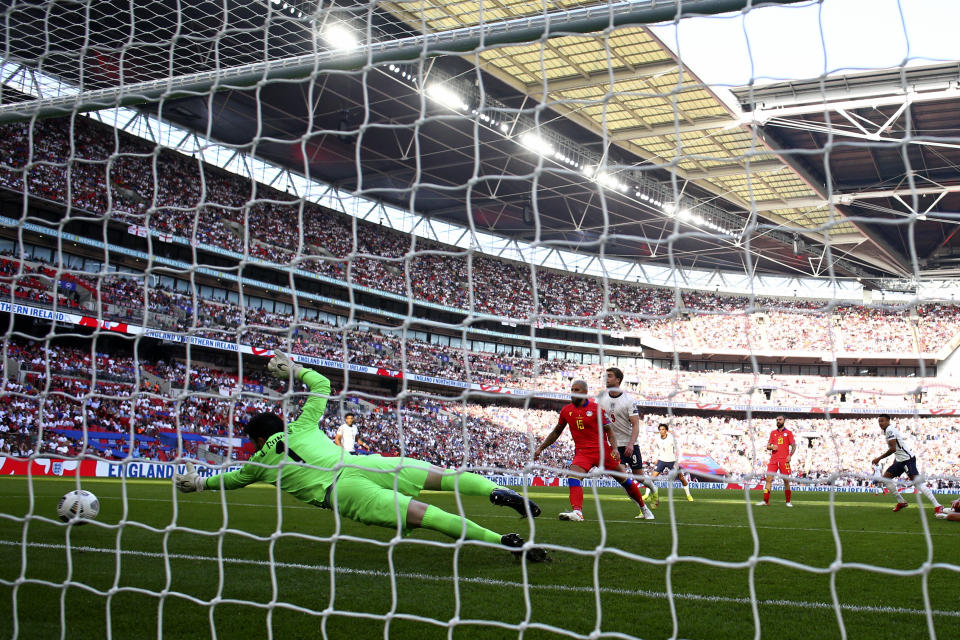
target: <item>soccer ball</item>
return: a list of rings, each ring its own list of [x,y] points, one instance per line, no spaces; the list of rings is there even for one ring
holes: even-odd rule
[[[83,490],[75,490],[69,492],[62,497],[58,503],[57,508],[57,512],[60,519],[64,522],[75,521],[75,524],[86,524],[84,520],[91,520],[96,518],[99,512],[100,506],[98,498],[91,492]]]

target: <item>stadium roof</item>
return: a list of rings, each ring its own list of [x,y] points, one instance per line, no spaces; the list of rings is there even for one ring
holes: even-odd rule
[[[822,168],[823,134],[782,125],[783,118],[760,120],[753,103],[778,95],[777,109],[793,108],[792,121],[816,121],[815,108],[801,114],[786,95],[812,91],[808,100],[823,100],[820,81],[736,92],[746,116],[723,102],[677,61],[669,49],[643,27],[625,27],[598,33],[541,38],[534,44],[498,46],[465,57],[441,56],[410,63],[382,64],[364,71],[318,73],[309,81],[270,82],[255,92],[240,88],[162,102],[162,116],[310,177],[442,220],[513,238],[591,253],[648,263],[744,273],[826,276],[830,257],[838,275],[906,278],[912,275],[907,228],[889,224],[898,214],[864,208],[878,203],[857,189],[871,185],[882,191],[905,172],[888,147],[886,164],[874,162],[881,151],[835,142],[830,148],[829,177]],[[229,1],[229,13],[218,3],[201,1],[187,7],[184,23],[175,25],[165,0],[137,3],[138,38],[132,45],[119,27],[130,14],[127,3],[98,3],[91,30],[83,32],[67,14],[12,22],[11,32],[22,38],[21,60],[41,60],[45,71],[79,82],[81,67],[86,89],[115,85],[120,72],[139,81],[195,73],[208,67],[216,53],[221,67],[241,65],[265,57],[283,59],[317,50],[320,25],[310,24],[309,7],[279,2]],[[428,6],[398,3],[359,12],[377,42],[476,25],[476,5],[441,1]],[[930,215],[915,240],[920,259],[949,260],[953,239],[945,222]],[[542,17],[543,3],[496,0],[484,3],[483,28],[523,16]],[[41,56],[47,41],[39,38],[44,21],[65,42],[86,36],[90,53],[81,65],[67,54]],[[158,64],[155,53],[175,28],[207,37],[165,44],[168,61]],[[932,161],[933,145],[910,168],[945,166]],[[349,23],[350,7],[322,14]],[[832,112],[841,129],[855,128],[840,112]],[[949,109],[941,108],[939,126],[950,128]],[[824,86],[831,92],[846,81],[831,78]],[[902,193],[891,193],[883,207],[898,203]],[[217,29],[230,35],[217,41],[208,36]],[[886,77],[888,92],[904,86]],[[744,234],[754,212],[759,226]],[[898,106],[878,110],[893,115]]]
[[[544,102],[550,109],[654,166],[669,167],[678,179],[692,182],[744,212],[755,210],[771,222],[794,228],[811,240],[823,244],[828,228],[833,244],[864,241],[857,227],[832,215],[826,207],[790,206],[794,202],[806,203],[818,195],[802,174],[785,164],[743,120],[693,74],[647,28],[635,27],[598,34],[568,36],[482,52],[479,56],[479,67],[532,99]],[[472,25],[481,20],[500,20],[543,12],[541,2],[498,0],[481,15],[457,0],[440,1],[426,7],[404,3],[386,5],[409,25],[422,25],[432,31]],[[876,256],[866,254],[866,260],[876,263]],[[887,269],[889,264],[874,264]]]
[[[787,204],[803,204],[820,211],[836,208],[866,234],[874,246],[896,261],[904,272],[927,278],[956,277],[960,244],[956,234],[960,213],[960,144],[956,141],[960,125],[960,64],[954,63],[847,75],[818,80],[777,84],[759,88],[742,88],[735,92],[742,106],[770,144],[783,150],[782,155],[798,172],[811,176],[811,182],[818,185],[818,199],[807,203],[784,199]]]

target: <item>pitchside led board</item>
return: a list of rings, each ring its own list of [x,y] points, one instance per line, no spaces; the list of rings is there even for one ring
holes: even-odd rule
[[[122,478],[137,479],[172,479],[173,475],[186,473],[186,464],[130,461],[124,462],[111,462],[100,460],[68,460],[52,458],[19,459],[0,457],[0,475],[9,475],[41,477],[45,476]],[[566,479],[556,476],[520,475],[493,475],[490,479],[502,486],[560,487],[565,485]],[[801,482],[792,486],[793,491],[853,493],[872,493],[876,490],[869,487],[845,486],[806,485]],[[720,482],[691,482],[690,487],[697,489],[720,489],[743,490],[743,484]],[[241,465],[232,465],[225,467],[198,464],[195,469],[200,476],[208,476],[239,469]],[[581,482],[584,487],[611,488],[619,486],[615,481],[605,476],[586,478]],[[681,486],[681,482],[656,481],[657,486],[664,488],[671,484],[678,490]],[[707,456],[691,456],[691,460],[705,458],[713,463],[714,468],[721,469]],[[938,490],[933,493],[942,494],[953,493],[948,489]],[[905,488],[900,493],[916,493],[912,488]],[[762,484],[758,483],[751,489],[760,489]],[[775,484],[774,490],[783,488]]]

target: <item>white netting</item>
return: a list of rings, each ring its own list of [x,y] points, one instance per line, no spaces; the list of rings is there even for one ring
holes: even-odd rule
[[[732,50],[730,24],[748,46],[770,47],[750,25],[813,24],[824,37],[822,71],[835,71],[832,16],[802,2],[773,10],[722,0],[598,3],[390,2],[337,6],[305,2],[71,3],[9,3],[0,74],[0,310],[4,319],[1,472],[2,587],[11,637],[237,635],[357,637],[784,637],[815,624],[831,637],[886,633],[877,613],[894,614],[918,637],[949,637],[956,525],[933,519],[927,485],[947,507],[960,477],[960,388],[952,374],[960,327],[952,280],[955,171],[955,63],[914,68],[909,47],[890,71],[766,84],[778,71],[760,67],[711,68],[711,48]],[[274,488],[181,495],[166,480],[197,460],[204,475],[239,469],[256,450],[242,429],[260,411],[295,420],[310,397],[301,383],[271,378],[265,366],[273,350],[286,351],[333,382],[320,430],[340,442],[350,412],[363,452],[410,457],[462,471],[455,486],[428,484],[423,501],[474,520],[496,538],[466,528],[452,541],[424,514],[424,530],[404,538],[395,527],[368,528],[317,507],[324,495],[286,496]],[[582,525],[556,520],[577,498],[564,486],[574,448],[567,432],[535,462],[530,452],[551,432],[577,378],[599,392],[609,367],[619,367],[640,408],[636,434],[649,472],[661,466],[655,523],[634,521],[638,509],[608,477],[587,475]],[[889,413],[926,486],[883,484],[872,458],[887,451],[877,413]],[[506,520],[467,471],[522,490],[545,510],[535,522]],[[773,417],[786,413],[798,447],[760,512]],[[81,485],[101,498],[100,517],[83,528],[55,520],[56,499]],[[518,563],[493,540],[513,531],[553,556],[553,564]],[[693,494],[670,473],[657,429],[663,423],[675,434]],[[912,509],[893,518],[884,489],[906,489]],[[910,44],[915,15],[892,2]],[[782,510],[784,479],[791,481],[797,509]],[[909,583],[907,596],[892,596],[887,576]]]

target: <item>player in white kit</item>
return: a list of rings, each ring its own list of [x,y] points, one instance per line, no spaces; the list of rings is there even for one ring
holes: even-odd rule
[[[878,417],[878,424],[888,444],[888,451],[872,460],[874,466],[878,465],[882,459],[892,454],[895,458],[894,463],[884,472],[883,477],[887,483],[890,490],[896,497],[898,502],[893,511],[898,511],[908,506],[906,499],[901,495],[892,479],[897,478],[905,472],[914,484],[915,489],[921,493],[934,505],[936,514],[941,514],[943,509],[930,489],[921,482],[916,482],[919,475],[916,465],[917,461],[912,442],[895,427],[890,424],[890,415],[884,413]]]
[[[639,432],[639,415],[634,398],[627,392],[620,388],[624,377],[622,369],[611,367],[606,369],[605,388],[597,397],[597,402],[611,426],[612,433],[616,440],[610,444],[617,448],[622,464],[629,466],[634,475],[647,489],[646,496],[653,490],[654,500],[650,506],[655,509],[659,504],[659,496],[657,487],[650,478],[643,475],[643,464],[640,449],[637,443]]]
[[[679,447],[674,436],[669,433],[669,424],[662,423],[658,426],[659,436],[654,442],[654,457],[658,461],[652,477],[656,477],[662,473],[676,469],[677,477],[680,481],[688,501],[693,501],[690,491],[687,478],[678,465],[679,453]]]
[[[354,425],[355,415],[352,413],[346,413],[344,417],[344,423],[338,429],[335,435],[334,443],[343,448],[346,453],[352,454],[356,452],[356,445],[366,446],[359,438],[359,429]]]

